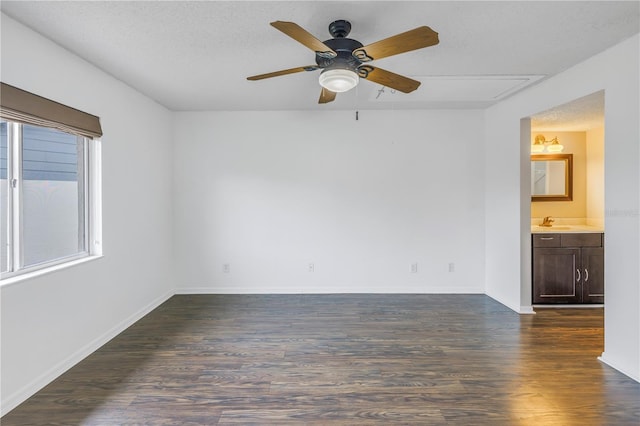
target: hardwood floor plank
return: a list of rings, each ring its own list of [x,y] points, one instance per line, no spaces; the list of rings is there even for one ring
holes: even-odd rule
[[[341,295],[186,295],[173,297],[2,418],[2,426],[51,424],[70,425],[156,425],[275,424],[348,425],[397,424],[505,425],[640,425],[640,385],[597,360],[603,349],[603,309],[539,309],[537,315],[520,316],[484,295],[413,295],[345,294]]]
[[[219,425],[232,424],[338,424],[347,424],[354,425],[378,423],[383,424],[417,424],[442,425],[447,423],[438,409],[394,409],[386,410],[379,407],[351,408],[343,406],[329,408],[319,409],[315,408],[299,409],[244,410],[225,410],[219,421]]]

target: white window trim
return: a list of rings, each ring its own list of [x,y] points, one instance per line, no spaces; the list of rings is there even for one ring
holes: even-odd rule
[[[10,225],[7,230],[7,242],[10,248],[7,252],[8,260],[8,264],[12,265],[12,270],[16,270],[15,266],[19,264],[21,257],[21,248],[19,244],[14,244],[14,241],[20,240],[21,232],[21,221],[15,219],[21,217],[21,209],[19,203],[16,202],[15,197],[16,192],[22,194],[22,147],[21,126],[16,123],[7,122],[7,133],[8,141],[7,145],[8,151],[7,178],[9,187],[7,192],[8,194],[8,220]],[[12,141],[16,138],[19,142],[17,149]]]
[[[28,272],[24,272],[24,268],[20,274],[5,278],[0,281],[0,288],[6,287],[20,283],[32,279],[58,271],[79,265],[102,258],[102,255],[85,255],[80,258],[64,258],[61,263],[51,264],[50,263],[45,267]]]
[[[88,190],[88,210],[87,214],[88,226],[88,247],[89,256],[102,256],[102,159],[102,149],[101,140],[97,138],[91,141],[88,145],[88,160],[86,164],[89,169],[87,173],[88,180],[87,184]]]

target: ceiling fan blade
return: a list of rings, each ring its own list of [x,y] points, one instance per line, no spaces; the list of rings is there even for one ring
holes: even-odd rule
[[[310,66],[298,67],[269,73],[263,74],[247,77],[247,79],[252,81],[264,79],[279,76],[296,73],[306,71],[313,71],[319,68],[314,65]]]
[[[402,53],[435,45],[439,43],[438,33],[426,26],[422,26],[406,32],[373,43],[354,50],[352,55],[362,62],[367,62],[375,59],[379,59]]]
[[[276,21],[269,24],[317,53],[319,56],[327,58],[333,58],[337,56],[336,52],[322,42],[300,26],[292,22],[280,21]]]
[[[382,85],[405,93],[409,93],[415,90],[420,86],[421,82],[391,72],[383,69],[366,65],[366,70],[369,72],[360,76],[364,78]]]
[[[334,101],[336,97],[336,93],[329,90],[323,87],[320,96],[318,103],[322,104],[327,103]]]

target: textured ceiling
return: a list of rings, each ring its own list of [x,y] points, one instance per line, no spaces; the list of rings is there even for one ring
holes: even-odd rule
[[[551,131],[584,131],[604,126],[604,115],[605,107],[604,92],[600,91],[573,101],[536,114],[531,117],[531,126],[532,132]]]
[[[483,108],[535,82],[559,72],[639,32],[639,3],[635,1],[538,2],[534,1],[463,2],[451,1],[352,1],[348,2],[192,1],[89,1],[3,1],[0,6],[3,12],[49,38],[172,110],[281,110],[409,108]],[[246,76],[315,63],[313,52],[271,27],[268,23],[275,20],[294,21],[322,40],[330,38],[326,26],[335,19],[347,19],[353,24],[350,37],[367,44],[422,25],[428,25],[440,34],[440,45],[375,61],[374,65],[422,81],[421,88],[408,96],[366,81],[328,105],[318,105],[318,72],[307,72],[252,82]]]

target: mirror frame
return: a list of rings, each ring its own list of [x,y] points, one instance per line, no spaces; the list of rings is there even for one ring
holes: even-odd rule
[[[536,154],[531,156],[531,161],[565,161],[565,190],[564,194],[536,195],[532,194],[531,199],[532,202],[548,201],[572,201],[573,189],[573,154]]]

